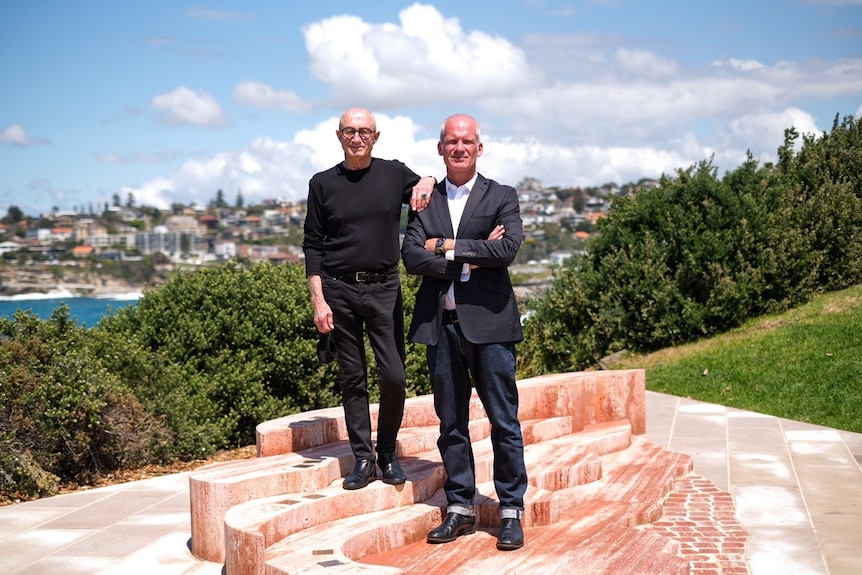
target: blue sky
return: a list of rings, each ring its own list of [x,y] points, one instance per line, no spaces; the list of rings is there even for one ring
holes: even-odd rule
[[[830,131],[835,115],[862,115],[862,0],[724,0],[720,2],[615,0],[377,1],[228,1],[2,0],[0,14],[0,216],[13,204],[31,216],[57,209],[99,210],[117,194],[124,203],[131,193],[136,205],[208,204],[220,189],[231,204],[241,192],[246,204],[277,198],[304,199],[310,175],[340,161],[341,151],[333,130],[343,109],[357,104],[374,110],[381,136],[374,155],[402,160],[420,174],[445,175],[435,144],[440,124],[450,113],[471,112],[481,123],[485,152],[478,165],[482,174],[513,186],[529,175],[549,186],[620,184],[675,171],[711,157],[721,172],[739,166],[749,149],[760,162],[773,161],[787,127],[814,134]]]

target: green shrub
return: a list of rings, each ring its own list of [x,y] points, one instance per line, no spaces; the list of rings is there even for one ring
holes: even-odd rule
[[[35,460],[30,451],[21,445],[12,431],[8,431],[0,434],[0,501],[10,501],[52,496],[58,493],[60,478],[55,475],[44,470]]]
[[[4,408],[0,417],[0,433],[14,455],[3,458],[3,478],[18,477],[17,492],[34,495],[52,491],[53,475],[61,481],[88,482],[105,471],[138,466],[150,462],[161,444],[170,443],[170,434],[104,366],[87,344],[88,331],[69,319],[69,308],[63,304],[45,321],[19,310],[13,319],[0,319],[0,391]]]
[[[710,160],[677,172],[676,177],[662,177],[658,188],[639,192],[635,197],[615,197],[608,217],[600,222],[600,235],[589,242],[586,258],[557,271],[551,290],[529,303],[532,312],[525,328],[526,341],[521,347],[520,376],[583,368],[596,364],[603,355],[624,349],[646,352],[724,332],[753,317],[799,305],[819,291],[841,289],[862,280],[862,125],[849,116],[828,135],[806,137],[798,155],[794,155],[795,130],[787,130],[784,146],[779,151],[779,164],[759,167],[750,155],[744,164],[719,179]]]
[[[340,405],[336,364],[321,365],[315,352],[319,335],[312,321],[312,309],[303,265],[290,264],[277,266],[267,263],[233,264],[176,274],[160,287],[146,292],[136,306],[129,306],[104,319],[93,329],[96,349],[110,371],[118,376],[155,415],[162,416],[177,438],[172,446],[174,455],[187,459],[205,457],[218,449],[253,444],[257,423],[287,414]],[[423,346],[410,346],[407,367],[413,393],[425,393],[429,386]],[[375,402],[379,396],[373,358],[369,347],[368,353],[370,399]],[[411,309],[418,280],[404,277],[405,305]]]
[[[103,319],[93,331],[99,332],[100,347],[105,353],[117,346],[120,352],[106,357],[106,363],[156,415],[163,416],[177,436],[176,455],[185,458],[202,458],[218,449],[253,443],[256,424],[286,413],[328,405],[333,402],[333,378],[317,361],[315,350],[316,339],[304,275],[299,266],[243,265],[231,264],[175,274],[159,288],[147,291],[136,306],[128,306]]]

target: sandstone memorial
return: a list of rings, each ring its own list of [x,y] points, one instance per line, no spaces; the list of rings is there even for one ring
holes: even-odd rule
[[[550,574],[650,574],[749,573],[744,556],[747,535],[736,519],[732,497],[695,473],[690,455],[667,451],[645,439],[645,385],[643,369],[552,374],[519,381],[520,409],[529,481],[523,522],[526,546],[506,553],[495,548],[498,514],[493,485],[489,424],[475,391],[471,404],[471,426],[481,498],[477,503],[478,531],[441,546],[426,543],[426,533],[439,523],[447,505],[443,491],[444,472],[436,444],[438,428],[431,395],[408,398],[397,450],[408,477],[407,483],[396,487],[376,480],[362,490],[344,491],[340,482],[354,464],[340,407],[301,413],[261,423],[257,428],[257,458],[210,464],[190,474],[191,552],[201,560],[224,564],[225,575],[348,574]]]

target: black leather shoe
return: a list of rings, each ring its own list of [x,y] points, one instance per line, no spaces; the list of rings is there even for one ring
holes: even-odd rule
[[[476,530],[476,518],[452,512],[448,512],[440,527],[431,530],[428,534],[427,539],[428,543],[444,543],[454,541],[457,537],[474,533]]]
[[[382,472],[382,479],[384,483],[395,485],[405,484],[406,480],[406,475],[399,463],[395,453],[378,453],[378,464]]]
[[[502,518],[498,535],[497,550],[514,550],[523,547],[524,543],[524,538],[520,519],[515,518]]]
[[[343,489],[352,490],[364,488],[372,481],[376,480],[376,471],[375,460],[372,458],[364,458],[356,460],[353,470],[345,479],[343,483]]]

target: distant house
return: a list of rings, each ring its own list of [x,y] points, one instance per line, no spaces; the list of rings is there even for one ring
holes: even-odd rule
[[[215,241],[213,248],[215,255],[225,258],[232,258],[237,256],[237,247],[236,242],[230,241]]]
[[[119,251],[115,250],[109,250],[101,252],[98,256],[99,260],[108,261],[113,261],[118,262],[123,260],[123,253]]]
[[[0,243],[0,254],[15,252],[19,251],[21,247],[18,243],[10,241],[7,241]]]
[[[190,216],[181,216],[175,215],[167,218],[165,224],[170,232],[175,233],[193,233],[199,235],[204,235],[206,232],[206,227],[200,224],[197,218]]]
[[[72,251],[72,255],[76,258],[86,258],[91,256],[95,251],[95,247],[91,245],[79,245],[74,247]]]
[[[56,241],[67,241],[72,239],[74,230],[72,227],[53,227],[52,230],[52,239]]]
[[[30,228],[25,231],[26,239],[31,240],[44,244],[49,243],[52,239],[52,230],[49,228]]]
[[[212,215],[206,214],[201,216],[198,220],[200,225],[208,229],[217,229],[219,225],[219,218]]]

